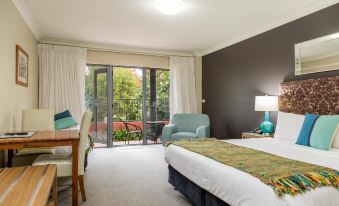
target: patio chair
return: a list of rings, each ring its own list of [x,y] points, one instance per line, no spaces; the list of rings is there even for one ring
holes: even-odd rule
[[[147,134],[148,138],[154,142],[155,143],[157,143],[157,140],[160,136],[161,138],[163,128],[165,125],[165,123],[163,122],[159,122],[161,121],[157,122],[156,121],[154,122],[147,122]]]
[[[138,136],[139,141],[141,140],[142,134],[143,133],[142,128],[138,125],[131,123],[132,122],[123,121],[125,128],[127,132],[127,134],[125,140],[125,145],[127,140],[128,144],[129,144],[129,141],[131,134],[134,134]],[[132,131],[130,128],[131,126],[133,129]]]

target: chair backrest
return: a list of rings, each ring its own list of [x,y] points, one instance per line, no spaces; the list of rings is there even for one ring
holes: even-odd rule
[[[125,125],[125,130],[128,132],[130,132],[128,125],[129,124],[125,121],[123,121],[124,127]]]
[[[86,111],[83,116],[82,119],[80,130],[80,138],[78,150],[78,163],[79,175],[83,175],[84,173],[84,165],[85,155],[88,144],[88,138],[90,127],[92,116],[92,112],[88,111]]]
[[[40,131],[55,130],[54,121],[54,110],[50,109],[27,109],[22,111],[22,125],[21,127],[22,131]]]
[[[204,126],[202,125],[208,126],[211,124],[210,123],[208,115],[202,114],[175,114],[172,116],[171,123],[175,125],[176,125],[178,132],[196,132],[196,129],[200,126]]]

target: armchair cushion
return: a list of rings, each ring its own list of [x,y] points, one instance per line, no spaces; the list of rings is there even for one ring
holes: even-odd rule
[[[172,134],[170,140],[173,141],[185,138],[186,139],[194,139],[198,136],[195,133],[191,132],[179,132]]]
[[[57,166],[57,176],[59,177],[63,177],[72,176],[72,156],[67,154],[42,154],[44,155],[39,155],[36,159],[33,164],[33,166],[37,165],[56,164]],[[79,171],[79,175],[83,175],[84,174],[84,170],[80,168],[79,167],[78,173]]]
[[[26,155],[33,154],[54,154],[56,150],[55,148],[45,147],[41,147],[39,148],[27,148],[21,149],[17,151],[16,156]]]

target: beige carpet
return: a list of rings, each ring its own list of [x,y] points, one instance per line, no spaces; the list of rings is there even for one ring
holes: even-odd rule
[[[85,185],[87,197],[87,202],[80,202],[81,196],[79,192],[79,204],[85,206],[128,206],[132,205],[141,206],[191,206],[182,194],[174,190],[172,186],[167,182],[168,174],[167,165],[164,159],[164,148],[160,145],[151,145],[149,146],[131,146],[111,148],[97,148],[89,155],[89,165],[86,172],[85,179]],[[70,178],[59,180],[58,205],[71,205],[71,188],[67,186],[70,182]]]

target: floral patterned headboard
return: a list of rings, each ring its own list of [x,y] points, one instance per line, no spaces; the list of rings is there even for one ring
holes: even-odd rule
[[[279,110],[284,112],[300,114],[304,114],[309,113],[326,115],[324,114],[339,114],[339,75],[334,77],[322,78],[297,81],[280,83]]]

